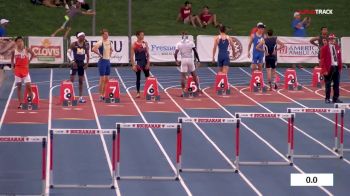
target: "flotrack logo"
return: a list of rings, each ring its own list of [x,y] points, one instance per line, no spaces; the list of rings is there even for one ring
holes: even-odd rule
[[[309,10],[299,10],[295,11],[298,12],[302,15],[306,14],[313,15],[333,15],[333,9],[311,9]]]

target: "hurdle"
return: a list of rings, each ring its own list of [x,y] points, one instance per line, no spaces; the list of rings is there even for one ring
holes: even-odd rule
[[[41,195],[45,195],[46,183],[46,155],[47,141],[47,137],[43,136],[0,136],[0,143],[42,143],[42,170],[41,178],[42,184],[42,191]]]
[[[238,168],[231,169],[213,168],[183,168],[182,165],[182,129],[180,129],[180,138],[178,146],[179,148],[179,153],[177,157],[177,161],[178,167],[180,172],[199,172],[216,173],[233,172],[238,173]],[[178,122],[182,124],[185,123],[193,123],[200,124],[204,123],[209,124],[238,124],[236,123],[240,120],[239,119],[233,118],[208,118],[196,117],[192,118],[180,117],[179,119],[178,117]],[[240,133],[239,132],[239,126],[236,126],[236,134]],[[236,152],[237,152],[239,141],[236,140]],[[237,139],[237,134],[236,137]]]
[[[50,189],[59,188],[78,188],[82,189],[87,188],[91,188],[95,189],[100,188],[106,188],[115,189],[116,187],[115,180],[115,167],[116,139],[116,131],[112,129],[51,129],[50,132],[50,157],[49,161],[50,179],[49,178],[50,185]],[[102,135],[112,135],[112,173],[111,184],[76,184],[54,184],[54,169],[53,171],[54,166],[53,162],[54,154],[54,135],[79,135],[83,136]]]
[[[288,129],[287,133],[288,137],[287,147],[288,149],[288,153],[293,151],[294,149],[294,122],[295,114],[293,113],[235,113],[236,118],[240,118],[241,119],[246,118],[267,119],[288,119]],[[291,154],[287,157],[289,161],[240,161],[239,158],[240,153],[239,148],[240,135],[239,130],[240,124],[240,120],[238,120],[237,125],[238,129],[237,130],[237,137],[236,139],[238,144],[237,145],[236,159],[235,164],[238,170],[240,165],[255,166],[292,166],[293,164],[293,154]]]
[[[312,113],[316,114],[321,113],[328,113],[335,114],[335,118],[334,137],[334,146],[333,150],[339,154],[337,155],[320,155],[316,154],[312,155],[293,155],[295,159],[296,158],[310,158],[314,159],[319,158],[338,158],[342,159],[343,157],[343,149],[344,129],[344,109],[332,108],[287,108],[288,113],[301,113],[299,114],[306,113]],[[340,123],[340,148],[338,148],[338,139],[339,141],[338,134],[338,128],[339,124],[338,119],[338,114],[342,115],[341,116]]]
[[[334,107],[337,108],[343,109],[346,110],[350,110],[350,103],[335,103]],[[343,150],[343,152],[350,152],[350,149],[342,148]],[[337,113],[336,116],[338,115]],[[341,143],[343,142],[342,140]]]
[[[179,180],[179,174],[178,159],[177,162],[177,167],[174,176],[121,176],[120,173],[120,169],[121,167],[120,162],[121,152],[120,154],[121,144],[121,129],[176,129],[177,133],[176,150],[176,157],[180,156],[179,155],[179,144],[180,138],[181,124],[179,123],[116,123],[117,130],[116,147],[116,179],[119,180],[153,180],[160,181]]]

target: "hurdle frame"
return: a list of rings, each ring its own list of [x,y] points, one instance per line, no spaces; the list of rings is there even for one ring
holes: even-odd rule
[[[179,150],[180,153],[178,154],[177,161],[178,167],[180,172],[187,172],[208,173],[238,173],[238,168],[231,169],[221,168],[183,168],[182,165],[182,129],[181,127],[180,134],[180,140],[178,145],[180,149]],[[182,124],[185,123],[189,123],[196,124],[200,123],[201,124],[236,124],[240,120],[236,118],[221,118],[191,117],[178,117],[178,122]],[[236,134],[238,129],[240,128],[236,126]]]
[[[121,130],[122,128],[127,129],[176,129],[177,133],[176,150],[176,157],[178,157],[179,144],[180,136],[181,124],[179,123],[118,123],[120,122],[116,123],[117,130],[116,147],[116,157],[115,161],[113,165],[115,165],[115,175],[117,180],[145,180],[166,181],[174,180],[178,181],[179,179],[179,168],[177,163],[176,166],[176,171],[174,176],[121,176],[120,173],[120,164],[121,134]]]
[[[336,108],[344,109],[344,115],[347,109],[348,110],[350,111],[350,103],[335,103],[334,106]],[[348,148],[344,148],[344,146],[340,146],[342,149],[344,154],[344,152],[350,152],[350,149]],[[339,141],[342,143],[343,143],[343,141]],[[340,145],[342,145],[341,143]]]
[[[293,113],[244,113],[238,112],[240,113],[235,113],[236,118],[242,119],[244,118],[248,118],[269,119],[267,118],[274,119],[288,119],[288,127],[287,136],[288,134],[287,145],[288,153],[293,152],[294,148],[294,122],[295,114]],[[236,150],[237,148],[235,164],[238,170],[240,165],[253,166],[293,166],[294,162],[293,155],[293,153],[292,153],[286,157],[289,161],[240,161],[239,157],[240,153],[239,148],[240,132],[239,134],[240,129],[239,129],[241,121],[240,119],[237,123],[237,128],[238,126],[236,137],[237,142],[236,146],[237,144]]]
[[[306,158],[313,159],[320,159],[318,158],[331,159],[338,158],[342,159],[343,157],[343,150],[344,130],[344,115],[345,111],[344,109],[332,108],[287,108],[287,112],[289,113],[293,112],[294,113],[298,113],[303,114],[301,113],[307,114],[305,113],[312,114],[327,113],[331,113],[335,114],[335,118],[334,137],[334,146],[333,150],[338,154],[336,155],[325,155],[315,154],[311,155],[299,154],[294,154],[294,152],[290,152],[294,157],[295,158],[301,158],[308,159]],[[338,125],[339,127],[338,117],[339,113],[341,115],[340,124],[340,148],[338,148],[338,143],[339,139],[338,134]]]
[[[41,167],[42,165],[41,171],[42,191],[40,195],[45,195],[46,183],[46,161],[47,149],[47,137],[45,136],[0,136],[0,143],[42,143],[42,150],[41,154],[42,162]],[[13,195],[17,195],[19,194],[15,194]]]
[[[114,189],[116,188],[115,177],[115,156],[116,148],[115,150],[116,136],[116,131],[113,129],[51,129],[50,132],[50,155],[49,160],[50,180],[49,178],[50,189],[61,188],[76,188],[81,189],[85,188],[102,189],[108,188],[110,189]],[[53,159],[54,153],[53,149],[54,143],[54,135],[74,135],[89,136],[93,136],[102,135],[112,135],[112,175],[111,180],[112,180],[111,184],[105,184],[107,185],[101,184],[54,184]]]

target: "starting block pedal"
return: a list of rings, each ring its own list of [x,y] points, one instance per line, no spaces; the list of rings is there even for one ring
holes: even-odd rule
[[[37,110],[39,107],[39,102],[40,100],[38,86],[35,84],[31,84],[32,93],[32,97],[28,95],[27,89],[25,89],[24,96],[24,104],[22,105],[22,109],[27,110]]]
[[[105,103],[119,103],[120,101],[120,91],[119,84],[118,80],[114,79],[110,79],[107,83],[106,87],[105,88]]]
[[[146,79],[146,80],[144,88],[144,95],[146,98],[146,100],[151,101],[149,100],[159,101],[160,99],[159,91],[158,88],[158,84],[157,79],[153,76],[151,76]]]
[[[295,69],[292,69],[288,68],[285,73],[284,75],[285,79],[284,82],[284,86],[286,90],[302,90],[302,86],[298,83],[297,78],[296,72]]]
[[[230,87],[228,81],[228,79],[227,74],[223,73],[219,73],[216,75],[215,84],[215,90],[218,96],[219,95],[227,95],[231,94]]]
[[[60,91],[60,102],[61,102],[63,106],[76,106],[78,104],[78,100],[75,99],[74,89],[73,84],[71,81],[67,80],[61,82]]]
[[[250,91],[253,92],[260,92],[260,91],[264,93],[267,92],[267,88],[264,84],[264,82],[263,73],[261,71],[255,70],[252,74],[252,76],[250,82]]]
[[[322,74],[321,75],[321,71],[322,69],[318,67],[315,67],[313,70],[312,81],[312,85],[313,87],[322,88],[324,82],[324,78]]]

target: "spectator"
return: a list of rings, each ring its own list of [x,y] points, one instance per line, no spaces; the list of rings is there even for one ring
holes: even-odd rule
[[[43,0],[42,3],[42,5],[49,7],[57,7],[55,4],[55,0]]]
[[[301,21],[301,16],[299,12],[295,12],[294,15],[294,19],[291,24],[291,28],[292,26],[294,33],[293,31],[293,36],[298,37],[307,37],[306,28],[310,26],[311,22],[311,18],[310,17],[306,17],[302,20]]]
[[[202,27],[201,23],[197,15],[192,15],[192,4],[188,1],[187,0],[181,8],[180,9],[177,18],[177,22],[183,22],[185,24],[190,24],[194,27],[196,27],[196,23],[197,23]]]
[[[216,27],[218,27],[218,24],[216,18],[216,14],[213,13],[209,11],[209,7],[208,6],[204,6],[204,7],[199,17],[201,22],[202,27],[205,28],[207,25],[212,24]]]
[[[0,37],[5,37],[6,35],[6,27],[10,21],[6,19],[1,19],[0,22]]]
[[[67,37],[71,29],[71,22],[75,16],[79,15],[77,14],[90,15],[95,15],[95,12],[91,10],[86,11],[82,11],[81,8],[82,3],[84,3],[84,0],[78,0],[78,2],[74,5],[76,6],[71,6],[69,10],[67,11],[67,15],[65,15],[65,21],[62,26],[55,31],[51,36],[56,36],[56,34],[62,31],[65,31],[64,38],[68,38]]]

